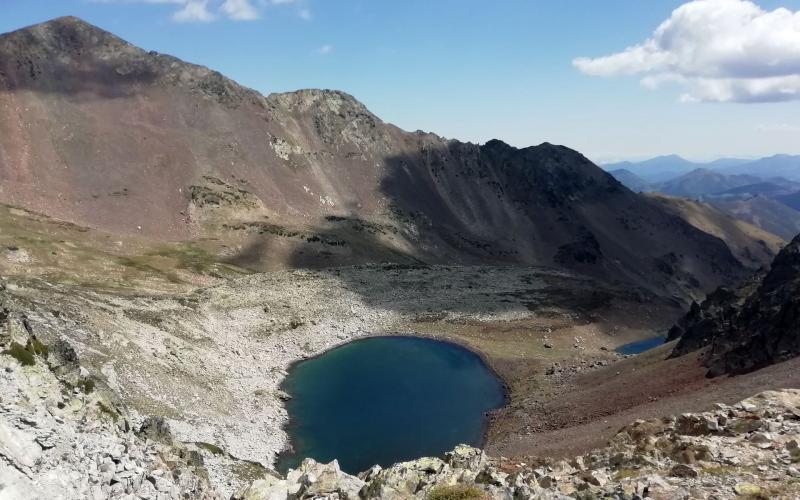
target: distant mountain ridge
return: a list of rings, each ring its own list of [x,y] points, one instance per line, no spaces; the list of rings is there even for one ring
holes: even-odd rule
[[[761,178],[750,175],[728,175],[706,168],[698,168],[676,178],[660,183],[651,185],[648,189],[669,195],[689,197],[698,197],[706,194],[717,193],[760,182]]]
[[[625,169],[616,169],[608,172],[624,185],[630,189],[637,192],[648,190],[649,183],[642,178],[630,171]]]
[[[680,196],[708,203],[728,214],[756,225],[783,238],[791,239],[800,229],[800,156],[780,155],[753,161],[729,159],[724,159],[705,164],[695,164],[674,155],[639,163],[625,163],[630,170],[615,168],[621,164],[608,165],[604,167],[621,182],[631,189],[642,192],[657,192],[673,196]],[[691,167],[699,167],[687,171]]]
[[[779,154],[774,156],[757,159],[746,159],[724,158],[708,162],[695,162],[687,160],[677,155],[660,156],[647,160],[635,162],[630,161],[611,163],[601,165],[605,170],[610,171],[625,169],[644,179],[651,184],[663,182],[698,169],[705,169],[728,175],[748,175],[766,179],[778,177],[800,182],[800,155]]]
[[[755,175],[764,178],[768,178],[781,177],[790,180],[800,182],[800,155],[796,155],[778,154],[773,156],[764,158],[750,162],[737,165],[730,166],[723,169],[725,173],[732,174],[744,174]]]
[[[775,199],[767,196],[757,195],[753,196],[745,194],[738,196],[722,196],[705,199],[704,201],[732,217],[748,222],[781,237],[786,240],[790,240],[800,232],[800,212]]]
[[[656,193],[648,193],[646,196],[658,203],[666,210],[679,216],[701,230],[718,237],[725,241],[736,257],[749,268],[756,270],[769,265],[774,257],[786,243],[785,239],[738,218],[734,218],[717,209],[712,205],[678,197],[674,197]]]
[[[643,179],[648,183],[662,182],[683,174],[687,173],[698,168],[702,168],[700,164],[693,163],[677,155],[666,155],[638,162],[625,161],[616,163],[604,164],[601,167],[610,172],[622,170],[627,171]]]

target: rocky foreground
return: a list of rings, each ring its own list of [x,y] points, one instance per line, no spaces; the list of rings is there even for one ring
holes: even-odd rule
[[[636,422],[620,431],[607,447],[567,461],[530,460],[526,463],[488,457],[478,449],[460,446],[442,458],[423,458],[382,469],[378,466],[355,477],[341,472],[336,462],[321,465],[309,459],[285,477],[245,461],[238,466],[252,469],[253,482],[240,488],[232,497],[245,500],[326,498],[339,499],[620,498],[797,498],[800,493],[800,389],[766,392],[732,406],[720,405],[712,412]],[[45,347],[30,335],[25,343],[12,341],[0,357],[0,499],[35,498],[47,499],[98,498],[154,499],[227,497],[208,480],[213,473],[203,456],[222,451],[175,441],[163,419],[143,419],[128,413],[107,388],[96,386],[67,344],[58,343]],[[4,335],[19,339],[26,334],[24,320],[20,329],[6,328]]]
[[[355,477],[342,473],[336,462],[324,466],[309,459],[284,479],[269,477],[257,481],[236,497],[246,500],[297,498],[433,499],[628,498],[680,499],[685,498],[797,498],[800,493],[800,473],[796,465],[800,460],[800,390],[768,391],[733,406],[719,405],[716,411],[647,421],[638,421],[620,431],[607,447],[569,461],[524,463],[488,457],[480,450],[462,446],[440,458],[424,458],[383,469],[376,467]]]

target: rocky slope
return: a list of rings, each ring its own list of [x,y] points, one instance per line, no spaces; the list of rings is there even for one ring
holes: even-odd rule
[[[20,277],[1,280],[0,305],[6,312],[0,335],[0,358],[13,364],[15,355],[49,358],[57,345],[69,344],[96,388],[108,388],[137,420],[162,417],[180,443],[199,443],[213,484],[228,495],[241,484],[253,467],[269,467],[288,444],[287,417],[279,387],[291,363],[314,356],[343,343],[369,335],[408,334],[437,337],[464,344],[484,354],[507,383],[513,400],[526,398],[527,387],[542,370],[542,364],[581,356],[589,364],[607,363],[617,357],[611,350],[600,351],[599,345],[613,347],[640,337],[655,326],[664,327],[679,311],[641,290],[610,286],[591,279],[548,269],[517,267],[452,267],[388,264],[312,271],[300,270],[253,274],[186,291],[149,293],[141,288],[114,290],[51,282],[45,279]],[[69,382],[76,387],[80,379]]]
[[[738,196],[725,196],[709,198],[704,201],[717,209],[733,217],[750,223],[787,240],[792,239],[800,230],[800,212],[791,208],[780,202],[767,196],[757,195],[742,195]]]
[[[758,269],[764,266],[768,266],[786,242],[780,237],[756,226],[742,220],[734,218],[707,204],[691,200],[654,193],[649,193],[648,197],[659,204],[663,209],[680,217],[699,229],[723,240],[742,264],[752,269]]]
[[[4,307],[0,311],[0,342],[3,346],[0,364],[0,499],[15,499],[195,498],[202,499],[218,498],[218,494],[210,484],[199,449],[174,442],[163,419],[155,418],[144,419],[129,411],[117,395],[98,379],[91,377],[69,342],[59,341],[47,346],[33,334],[28,319]]]
[[[575,151],[547,144],[519,150],[496,140],[479,147],[421,132],[409,133],[385,123],[349,95],[340,92],[308,90],[265,97],[210,70],[135,47],[109,33],[74,18],[63,18],[0,36],[0,200],[114,234],[133,235],[163,240],[225,241],[219,256],[228,263],[257,270],[291,267],[314,267],[382,261],[444,263],[517,263],[564,267],[607,279],[634,283],[665,295],[690,296],[742,277],[742,268],[722,241],[701,231],[627,189]]]
[[[721,289],[711,295],[700,305],[694,304],[688,314],[671,330],[670,337],[681,338],[675,350],[676,356],[701,348],[708,347],[706,359],[710,375],[747,372],[800,354],[800,236],[798,236],[777,255],[768,273],[756,276],[736,291]]]
[[[480,450],[461,446],[439,458],[423,458],[382,469],[377,466],[355,477],[341,472],[336,462],[321,465],[310,459],[284,477],[250,464],[250,478],[230,497],[239,500],[326,499],[391,499],[644,498],[796,498],[800,491],[800,444],[800,390],[765,392],[733,406],[720,405],[712,412],[636,422],[622,429],[607,446],[567,461],[531,458],[524,461],[488,457]],[[0,494],[4,498],[57,499],[88,498],[218,499],[229,496],[208,482],[215,472],[204,458],[225,453],[212,445],[177,443],[163,419],[141,419],[117,402],[110,388],[91,385],[93,380],[66,343],[44,352],[26,330],[24,318],[18,318],[21,329],[9,326],[5,317],[4,334],[27,344],[20,352],[0,356],[0,386],[4,391],[0,409]]]

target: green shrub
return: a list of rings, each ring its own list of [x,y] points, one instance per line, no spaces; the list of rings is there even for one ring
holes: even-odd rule
[[[34,356],[33,352],[29,351],[26,347],[16,342],[12,342],[9,348],[1,352],[10,356],[17,360],[22,366],[31,366],[35,364]]]
[[[47,357],[49,351],[48,346],[37,339],[33,338],[28,340],[25,346],[23,346],[16,342],[12,342],[7,350],[1,352],[16,359],[22,366],[31,366],[35,364],[35,360],[34,356],[38,355],[43,357]]]
[[[101,401],[97,401],[97,405],[102,413],[110,416],[115,423],[119,419],[120,415],[111,407],[107,405]]]
[[[83,378],[77,383],[77,387],[78,387],[86,394],[92,393],[95,387],[95,384],[93,380],[88,378]]]
[[[36,355],[39,355],[46,358],[49,352],[49,347],[37,339],[33,338],[28,340],[26,347],[27,350]]]

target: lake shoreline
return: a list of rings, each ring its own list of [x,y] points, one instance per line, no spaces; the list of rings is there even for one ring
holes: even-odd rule
[[[407,440],[395,451],[399,455],[387,459],[385,455],[392,447],[388,442],[378,447],[385,458],[375,461],[383,465],[443,453],[456,445],[463,444],[482,447],[486,444],[491,416],[504,407],[510,399],[509,386],[489,362],[486,355],[470,345],[442,336],[403,331],[364,335],[291,364],[279,387],[288,396],[283,405],[288,412],[282,430],[286,435],[289,446],[276,456],[274,464],[281,473],[297,466],[306,455],[326,461],[338,457],[343,468],[354,459],[345,452],[350,450],[335,451],[339,445],[324,444],[328,435],[353,432],[348,427],[353,418],[358,420],[362,412],[333,425],[328,419],[347,413],[353,402],[337,406],[339,399],[325,402],[328,394],[339,394],[326,389],[317,396],[311,396],[318,387],[325,387],[328,379],[342,379],[336,387],[346,386],[365,394],[375,393],[376,388],[369,386],[380,381],[378,389],[405,382],[413,385],[414,398],[426,393],[429,381],[446,392],[435,392],[447,399],[445,414],[462,405],[467,405],[440,423],[435,420],[443,418],[440,410],[432,410],[433,421],[427,417],[412,426],[411,441],[422,439],[421,448],[440,447],[440,451],[413,451],[413,446],[409,449]],[[415,404],[402,402],[409,394],[401,390],[396,397],[390,396],[389,407],[377,405],[379,415],[405,415],[399,427],[392,427],[392,418],[377,417],[361,424],[364,432],[379,432],[369,442],[377,442],[359,453],[369,455],[380,442],[381,428],[388,425],[397,432],[402,432],[407,418],[421,418]],[[407,352],[402,371],[408,365],[412,371],[398,377],[398,368],[389,368],[388,375],[382,370],[383,366],[392,366],[392,353],[387,359],[386,344],[374,343],[375,340],[414,340],[416,342],[396,344],[397,353]],[[448,422],[469,434],[440,446],[435,444],[442,435],[440,430]],[[304,397],[304,417],[289,411],[297,397]],[[469,364],[453,368],[449,361],[443,361],[441,355],[448,358],[455,355]],[[428,401],[436,408],[442,397],[427,392]],[[363,364],[368,372],[350,373],[349,367]],[[324,361],[324,357],[348,347],[352,348]],[[493,403],[489,403],[489,394],[477,391],[494,391]],[[371,460],[363,463],[364,471],[374,464]],[[335,411],[329,417],[320,418],[328,409]],[[297,448],[296,439],[302,439],[303,449]],[[393,408],[388,414],[381,412],[380,408]],[[458,376],[453,376],[447,372],[458,369]],[[350,473],[364,472],[351,466]],[[422,364],[415,371],[414,364],[418,359]],[[490,404],[487,410],[479,410],[482,404]],[[342,356],[349,357],[349,361],[342,365]],[[302,419],[301,427],[295,427],[298,418]],[[381,359],[385,361],[376,365],[374,359]],[[336,430],[324,430],[326,426],[333,426]],[[470,408],[479,409],[477,413],[471,412]],[[302,435],[298,434],[300,428],[305,428]],[[371,341],[375,347],[369,347]]]

